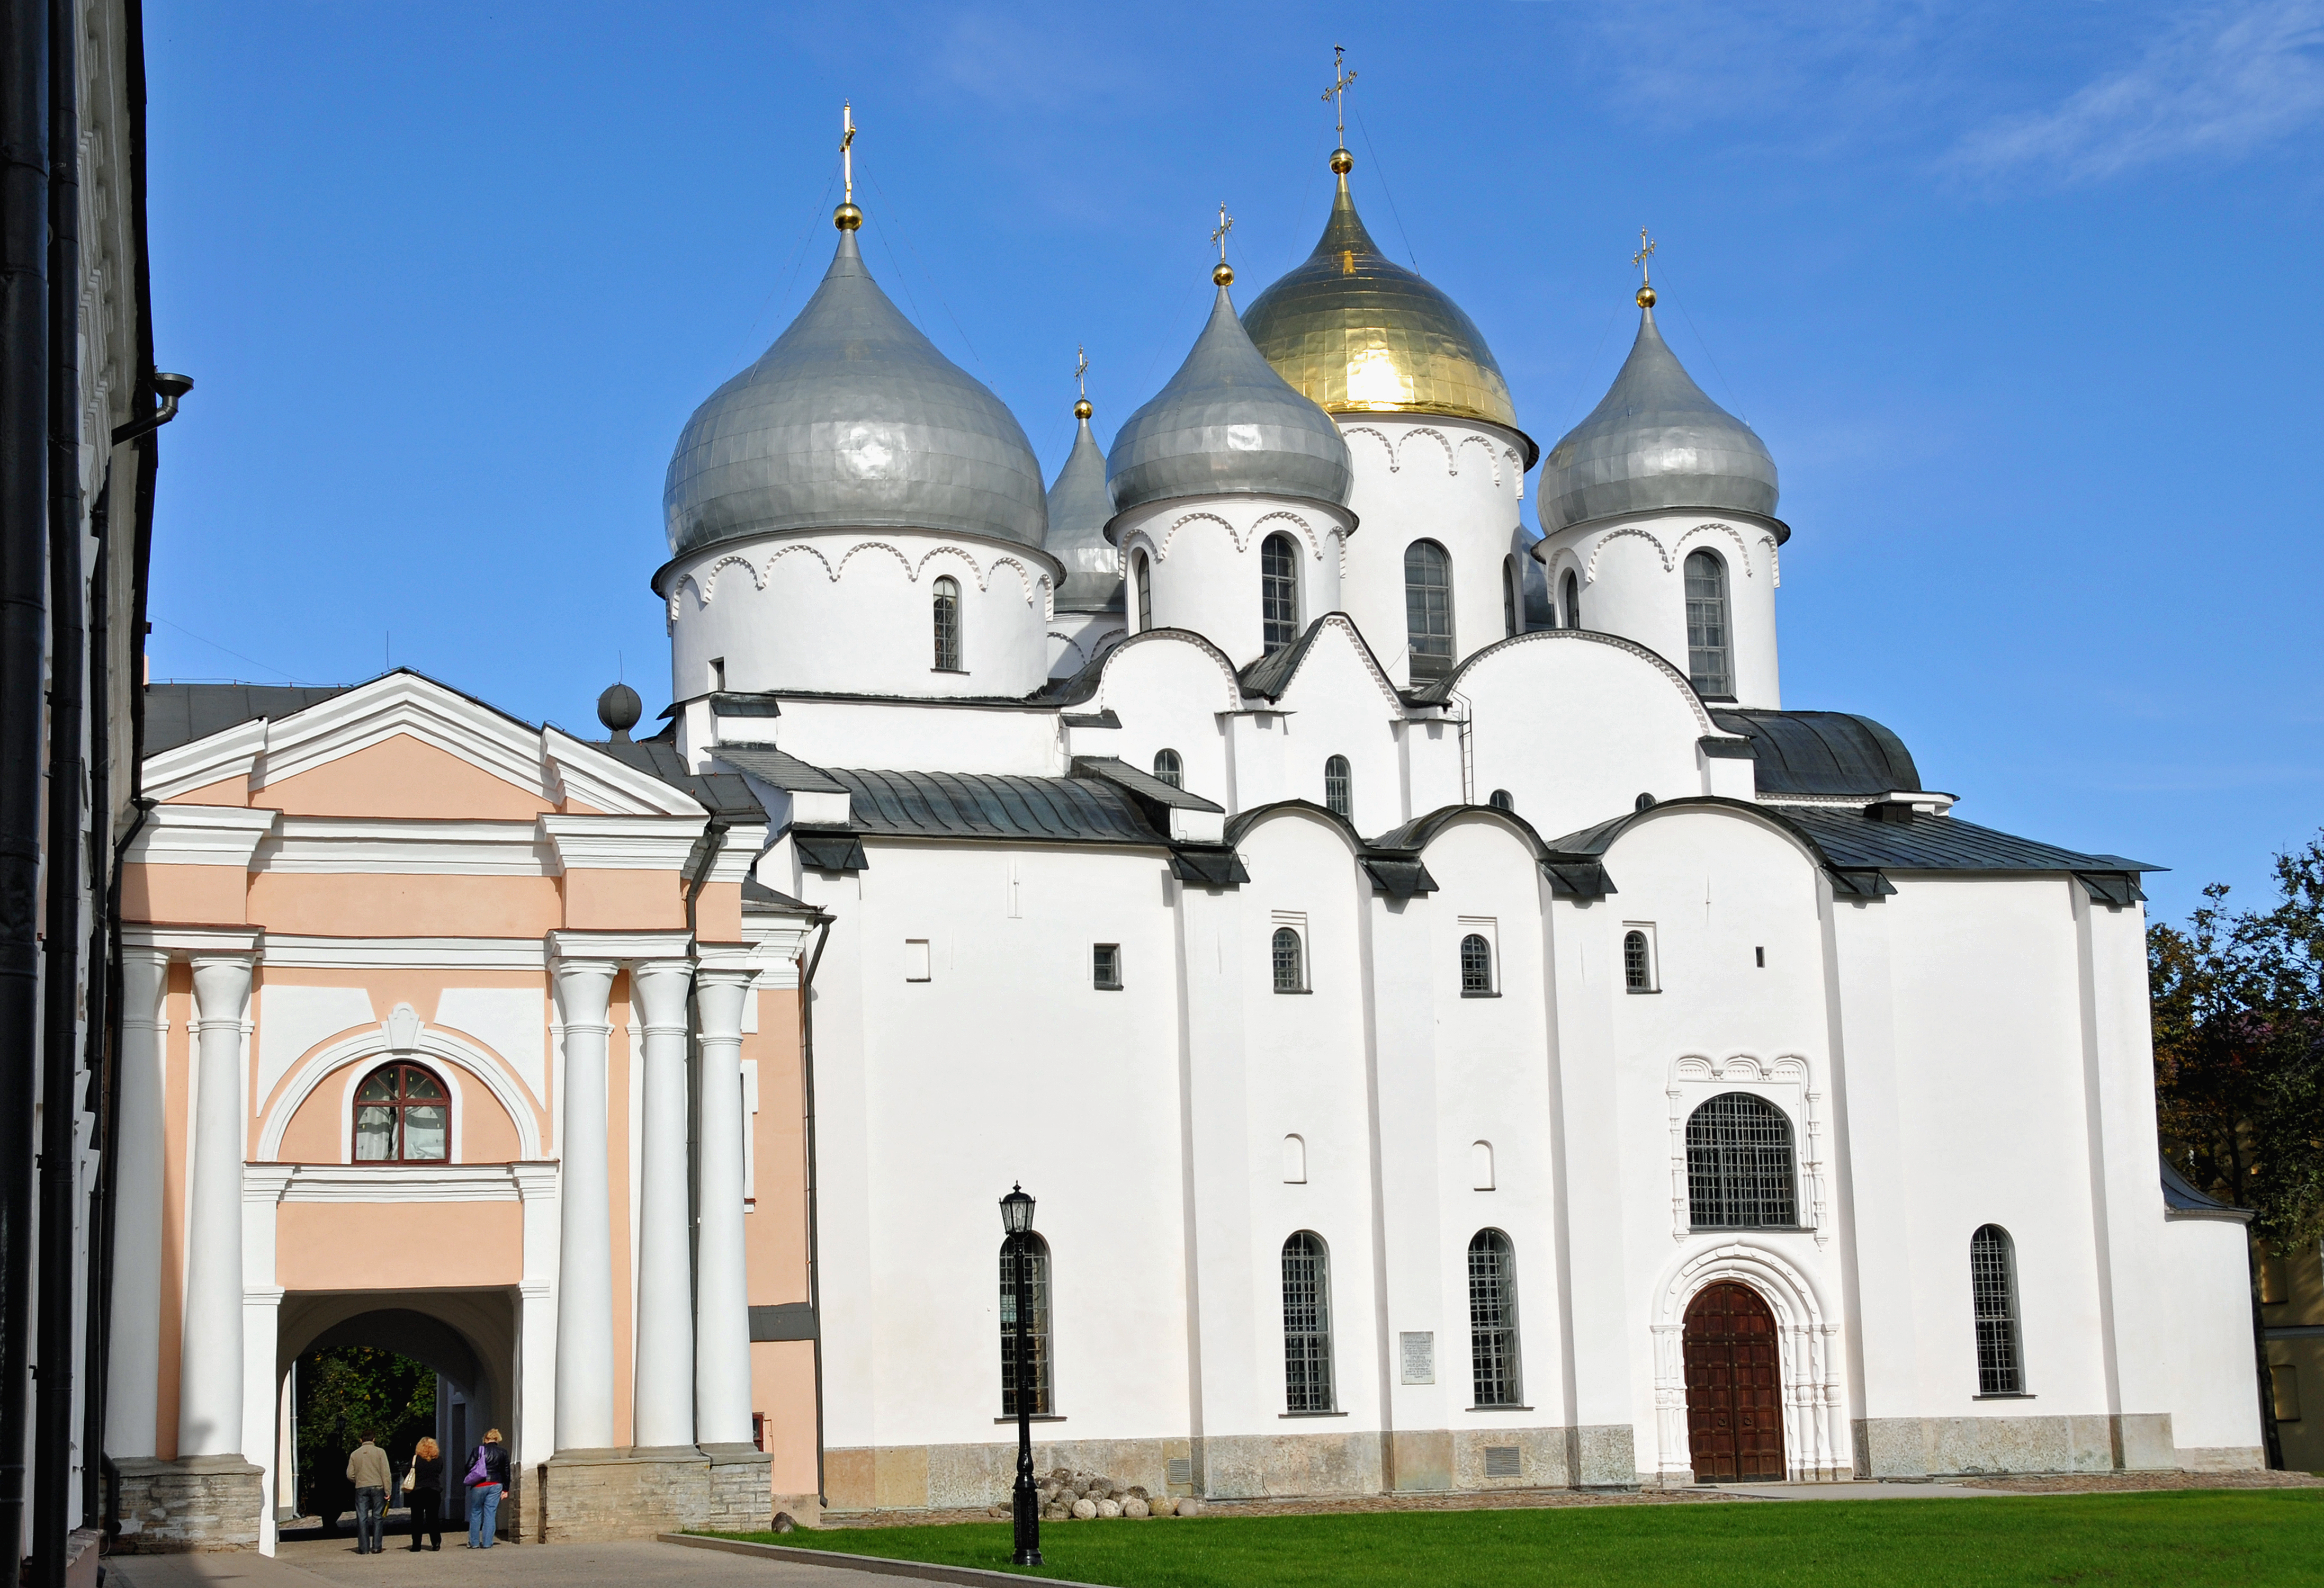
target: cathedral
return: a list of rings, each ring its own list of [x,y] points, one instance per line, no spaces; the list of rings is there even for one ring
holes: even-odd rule
[[[602,737],[528,723],[410,671],[344,688],[156,685],[146,700],[145,818],[124,881],[124,1151],[106,1445],[124,1470],[124,1548],[264,1547],[301,1503],[292,1391],[303,1353],[340,1343],[387,1346],[434,1367],[445,1442],[508,1430],[511,1536],[549,1541],[1003,1500],[1026,1410],[1038,1462],[1204,1500],[2262,1465],[2243,1219],[2162,1165],[2152,1082],[2141,864],[1970,824],[1880,722],[1782,698],[1776,614],[1788,525],[1769,448],[1701,390],[1660,337],[1646,284],[1628,357],[1596,409],[1545,452],[1470,316],[1372,241],[1343,148],[1330,215],[1306,262],[1242,301],[1222,255],[1211,314],[1175,374],[1102,445],[1091,404],[1052,483],[1011,411],[900,314],[865,266],[851,197],[820,288],[767,352],[705,400],[678,439],[663,497],[671,703],[655,728],[625,687],[601,699]],[[1021,1307],[998,1201],[1018,1185],[1037,1199]]]

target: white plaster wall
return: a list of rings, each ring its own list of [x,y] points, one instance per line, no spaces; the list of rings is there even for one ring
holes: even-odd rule
[[[1471,802],[1483,803],[1496,788],[1510,790],[1517,811],[1547,840],[1628,812],[1641,791],[1664,800],[1706,791],[1695,740],[1711,727],[1688,685],[1668,667],[1605,637],[1559,630],[1530,634],[1478,659],[1455,687],[1468,719]]]
[[[1156,752],[1167,747],[1181,756],[1185,789],[1235,809],[1235,784],[1226,744],[1226,724],[1242,702],[1231,669],[1217,653],[1175,634],[1132,636],[1111,652],[1094,698],[1069,709],[1091,715],[1111,709],[1123,725],[1118,730],[1066,729],[1073,753],[1114,755],[1140,771],[1151,771]]]
[[[1399,739],[1404,710],[1347,629],[1334,623],[1319,634],[1278,701],[1282,711],[1239,720],[1231,740],[1239,752],[1235,784],[1239,809],[1249,809],[1280,799],[1301,799],[1321,806],[1325,803],[1324,762],[1336,753],[1351,762],[1351,817],[1358,832],[1370,836],[1392,829],[1410,816]]]
[[[737,691],[801,690],[938,697],[949,696],[1022,696],[1047,677],[1047,629],[1058,566],[1045,553],[999,542],[916,531],[879,530],[772,536],[724,543],[682,559],[664,577],[670,619],[674,697],[682,700],[712,688],[709,662],[724,659],[725,688]],[[935,669],[931,594],[935,579],[948,575],[960,585],[963,671]]]
[[[1127,633],[1127,620],[1123,612],[1057,612],[1047,624],[1048,677],[1071,678]]]
[[[2181,1449],[2250,1451],[2263,1443],[2251,1322],[2246,1226],[2237,1221],[2189,1220],[2163,1223],[2158,1244],[2168,1284],[2153,1301],[2170,1325],[2170,1370],[2174,1380],[2173,1435]]]
[[[1692,510],[1630,515],[1573,527],[1545,538],[1537,552],[1548,573],[1552,596],[1563,608],[1565,572],[1573,569],[1581,577],[1582,627],[1629,637],[1664,657],[1683,672],[1688,667],[1683,567],[1687,555],[1704,547],[1717,553],[1727,565],[1734,682],[1739,705],[1773,709],[1781,706],[1775,594],[1781,572],[1773,526],[1747,517]]]
[[[1057,713],[1053,709],[793,699],[783,700],[781,717],[750,722],[752,740],[770,738],[785,751],[814,765],[862,769],[1057,775],[1064,771]]]
[[[1241,668],[1264,654],[1260,577],[1261,546],[1272,532],[1286,531],[1298,546],[1300,626],[1340,607],[1342,544],[1350,520],[1344,510],[1309,501],[1237,495],[1183,497],[1149,504],[1120,515],[1113,531],[1129,568],[1140,550],[1148,555],[1152,571],[1151,616],[1155,626],[1185,628],[1204,635]],[[1134,615],[1138,598],[1134,587],[1127,597]]]
[[[1409,684],[1404,567],[1405,550],[1416,540],[1434,540],[1447,550],[1452,566],[1455,657],[1460,659],[1507,635],[1502,595],[1503,568],[1518,520],[1524,481],[1524,449],[1514,434],[1496,426],[1431,416],[1365,413],[1335,416],[1349,447],[1354,478],[1350,504],[1360,526],[1349,541],[1342,601],[1399,686]]]

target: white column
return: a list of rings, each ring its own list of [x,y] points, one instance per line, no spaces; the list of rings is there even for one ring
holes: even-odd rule
[[[752,1407],[748,1292],[743,1216],[745,1114],[742,1104],[740,1052],[743,1011],[757,975],[748,966],[704,966],[696,973],[695,993],[699,1020],[699,1205],[696,1245],[695,1407],[697,1439],[704,1445],[751,1443]]]
[[[681,958],[639,963],[631,972],[634,1000],[644,1019],[644,1068],[633,1414],[633,1443],[640,1447],[683,1446],[694,1443],[692,1293],[689,1225],[687,999],[693,978],[693,964]]]
[[[554,1408],[556,1404],[557,1308],[554,1282],[560,1234],[555,1168],[546,1164],[521,1164],[512,1167],[521,1205],[523,1266],[519,1286],[518,1357],[513,1413],[515,1446],[511,1456],[528,1473],[556,1454]],[[525,1503],[535,1503],[529,1492]]]
[[[611,1219],[607,1140],[608,1001],[616,966],[612,961],[560,959],[554,969],[563,1022],[562,1116],[558,1144],[561,1175],[555,1362],[555,1446],[558,1451],[607,1449],[614,1444],[613,1288],[611,1264]]]
[[[244,1280],[242,1183],[244,1155],[242,1067],[243,1024],[252,978],[253,958],[241,955],[197,955],[192,961],[196,1001],[197,1094],[180,1372],[179,1456],[244,1454]]]
[[[161,1227],[165,1117],[165,1020],[161,1018],[170,956],[164,949],[127,946],[122,956],[123,992],[115,1261],[105,1449],[114,1456],[152,1457],[155,1454],[161,1349]]]

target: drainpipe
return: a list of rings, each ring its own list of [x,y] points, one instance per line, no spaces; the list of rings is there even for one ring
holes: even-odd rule
[[[825,1380],[820,1298],[819,1225],[816,1120],[812,1009],[814,980],[835,917],[817,911],[818,937],[800,980],[802,1069],[804,1112],[803,1148],[805,1159],[810,1317],[814,1320],[813,1352],[818,1506],[828,1509],[825,1468]]]
[[[45,0],[0,0],[0,1551],[21,1559],[30,1393],[26,1308],[31,1297],[34,1071],[40,1018],[36,1001],[41,814],[43,788],[42,748],[48,379],[46,95],[50,22]]]
[[[78,365],[79,220],[77,16],[76,0],[51,0],[49,69],[49,351],[48,557],[50,616],[49,724],[40,1117],[38,1296],[32,1488],[32,1588],[62,1588],[73,1518],[69,1467],[72,1447],[78,1139],[82,895],[89,882],[83,858],[88,791],[84,746],[88,610],[84,581],[85,506],[80,485],[81,402]]]

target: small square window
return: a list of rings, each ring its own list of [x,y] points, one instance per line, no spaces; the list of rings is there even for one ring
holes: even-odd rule
[[[905,979],[908,982],[927,982],[931,980],[931,960],[928,939],[906,939],[904,947]]]
[[[1119,945],[1100,943],[1093,946],[1093,985],[1097,990],[1122,990],[1120,949]]]

